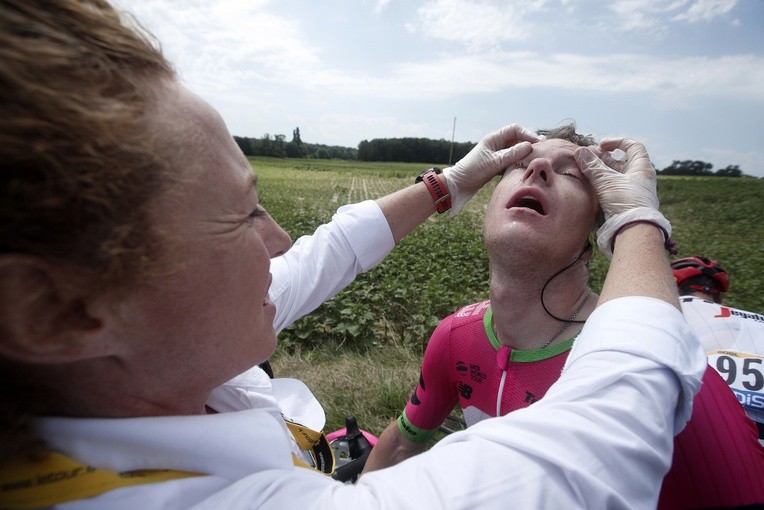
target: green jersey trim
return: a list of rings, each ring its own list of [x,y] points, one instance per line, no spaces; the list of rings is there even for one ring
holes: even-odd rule
[[[571,349],[577,334],[558,344],[545,348],[532,350],[522,350],[510,349],[510,361],[515,362],[535,362],[551,358]],[[492,308],[489,306],[484,314],[483,321],[485,332],[494,349],[498,351],[501,346],[493,331]]]
[[[421,429],[415,426],[405,417],[405,409],[398,419],[398,427],[404,437],[415,443],[424,443],[434,436],[438,429],[427,430]]]

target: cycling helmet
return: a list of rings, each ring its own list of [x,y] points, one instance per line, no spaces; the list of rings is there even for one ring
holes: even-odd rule
[[[671,264],[672,271],[677,284],[681,288],[685,287],[693,290],[703,292],[710,294],[717,294],[720,292],[727,292],[729,288],[729,275],[717,262],[704,257],[696,256],[674,260]]]

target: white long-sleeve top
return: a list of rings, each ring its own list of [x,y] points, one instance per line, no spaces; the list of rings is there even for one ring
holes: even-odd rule
[[[375,201],[369,200],[340,207],[329,223],[320,226],[311,236],[301,236],[284,255],[271,259],[272,282],[268,292],[277,309],[273,325],[277,333],[312,311],[350,284],[358,274],[369,270],[378,264],[388,255],[395,245],[392,233],[383,212]],[[215,390],[207,404],[219,412],[278,406],[282,417],[321,431],[326,423],[323,409],[308,388],[300,382],[292,379],[272,379],[256,365]],[[305,460],[307,453],[291,440],[292,453]]]
[[[104,419],[47,418],[39,421],[39,431],[52,447],[90,465],[121,471],[140,469],[168,469],[200,472],[206,476],[121,488],[90,499],[66,504],[59,508],[108,509],[201,508],[256,509],[483,508],[655,508],[662,480],[672,458],[673,436],[685,425],[706,364],[704,353],[678,310],[656,299],[633,297],[608,301],[593,312],[572,351],[562,375],[541,401],[504,417],[488,419],[464,431],[450,435],[427,452],[395,466],[363,475],[356,485],[344,485],[314,471],[294,466],[279,410],[275,404],[244,411],[199,416]]]
[[[387,221],[376,202],[370,200],[340,207],[330,223],[320,226],[312,235],[300,237],[285,254],[271,260],[272,283],[269,290],[270,298],[276,306],[274,325],[277,333],[298,319],[308,314],[351,283],[357,275],[376,266],[394,248],[394,240]]]

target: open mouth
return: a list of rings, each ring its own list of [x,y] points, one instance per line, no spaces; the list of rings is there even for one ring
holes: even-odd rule
[[[531,209],[542,215],[547,215],[540,201],[532,197],[526,196],[519,198],[516,203],[511,206],[515,207],[526,208]]]

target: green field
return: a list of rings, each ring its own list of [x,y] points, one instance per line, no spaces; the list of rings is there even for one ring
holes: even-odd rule
[[[457,217],[435,216],[402,241],[388,258],[318,310],[281,333],[273,363],[278,376],[296,377],[306,381],[327,410],[328,429],[341,427],[344,414],[355,413],[362,427],[377,433],[400,412],[418,378],[419,361],[428,337],[438,320],[461,306],[487,297],[487,260],[480,235],[483,212],[495,181],[480,191]],[[700,253],[717,260],[730,273],[731,287],[725,303],[762,314],[764,305],[764,179],[705,177],[660,177],[658,186],[661,208],[672,223],[681,257]],[[328,221],[340,205],[379,197],[409,184],[426,165],[323,160],[251,158],[251,163],[259,177],[260,201],[294,239],[311,232],[319,225]],[[607,259],[598,255],[591,264],[593,289],[599,291],[607,269]]]

